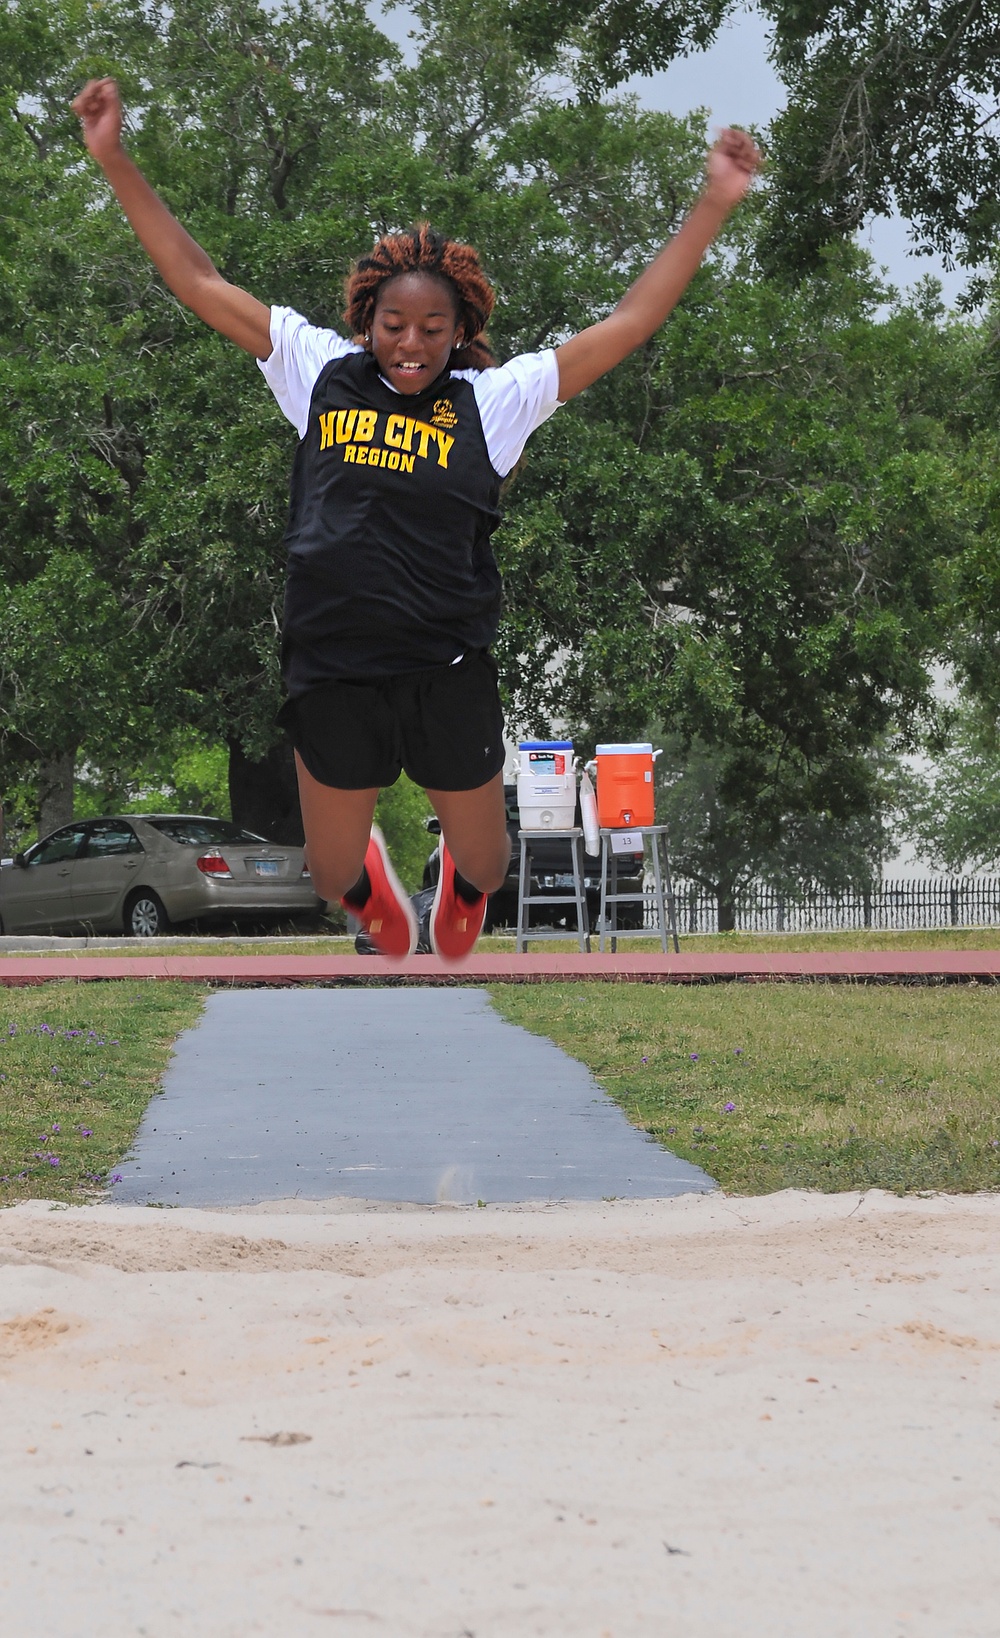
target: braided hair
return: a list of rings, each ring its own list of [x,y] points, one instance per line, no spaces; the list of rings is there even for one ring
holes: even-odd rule
[[[370,254],[357,260],[345,281],[346,310],[343,317],[354,335],[364,337],[370,333],[380,290],[393,278],[410,273],[424,273],[447,283],[456,302],[457,320],[465,338],[462,346],[453,349],[448,361],[448,369],[487,369],[496,362],[484,333],[496,299],[473,247],[448,238],[423,221],[410,230],[385,234],[377,240]]]

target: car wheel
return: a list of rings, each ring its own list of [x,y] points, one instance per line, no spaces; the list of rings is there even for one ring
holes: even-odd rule
[[[146,889],[139,889],[128,898],[124,911],[124,929],[127,937],[148,938],[159,936],[169,931],[170,923],[163,905],[156,893]]]

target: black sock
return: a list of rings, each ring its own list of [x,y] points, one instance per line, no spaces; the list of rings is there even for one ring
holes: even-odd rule
[[[371,884],[366,868],[363,868],[360,876],[351,889],[342,896],[342,902],[353,908],[362,909],[371,897]]]
[[[482,891],[467,881],[456,869],[454,878],[456,894],[468,904],[477,903],[483,896]]]

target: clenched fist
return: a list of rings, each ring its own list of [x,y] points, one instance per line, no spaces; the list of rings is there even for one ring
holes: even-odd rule
[[[120,148],[123,119],[122,105],[116,81],[110,78],[89,81],[70,106],[81,120],[85,145],[100,164]]]
[[[737,204],[747,192],[754,176],[763,163],[762,156],[750,136],[745,131],[727,127],[721,131],[715,144],[709,153],[706,166],[707,192],[728,210]]]

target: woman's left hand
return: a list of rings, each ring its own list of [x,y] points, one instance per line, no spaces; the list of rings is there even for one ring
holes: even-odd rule
[[[763,163],[762,156],[752,139],[745,131],[734,128],[724,128],[708,155],[706,166],[706,194],[729,211],[746,195],[753,178]]]

